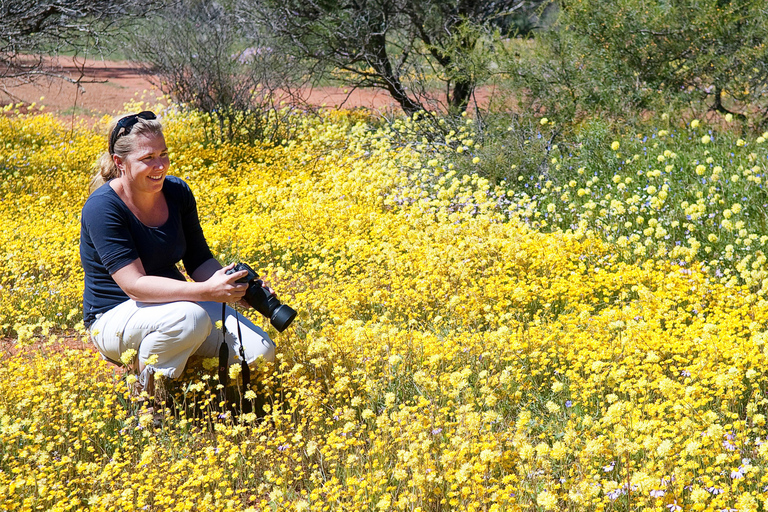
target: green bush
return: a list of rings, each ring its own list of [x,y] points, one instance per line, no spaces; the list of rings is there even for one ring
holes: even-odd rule
[[[689,108],[698,116],[708,110],[733,114],[738,118],[754,117],[756,125],[765,124],[766,87],[768,83],[768,18],[763,0],[722,1],[705,3],[694,0],[659,2],[648,0],[618,0],[614,2],[597,2],[590,0],[567,0],[562,3],[558,22],[538,33],[532,42],[508,41],[500,55],[500,67],[509,77],[508,85],[514,92],[520,107],[562,122],[577,123],[586,118],[605,115],[633,123],[650,109],[667,111]]]

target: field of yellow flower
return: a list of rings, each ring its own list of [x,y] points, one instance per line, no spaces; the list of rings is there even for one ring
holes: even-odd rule
[[[93,350],[60,347],[61,333],[82,332],[82,274],[78,257],[79,212],[86,198],[91,163],[104,148],[104,127],[69,126],[45,115],[10,114],[0,120],[0,329],[16,343],[0,354],[0,508],[7,510],[585,510],[764,510],[768,508],[768,444],[766,440],[768,304],[764,298],[760,190],[737,200],[716,190],[699,196],[694,182],[728,175],[728,194],[764,173],[766,159],[753,140],[715,150],[720,139],[686,125],[702,156],[677,148],[669,130],[648,142],[634,135],[602,149],[614,159],[601,164],[617,176],[605,187],[579,155],[553,152],[551,167],[564,183],[536,176],[527,184],[498,184],[455,169],[476,159],[469,129],[433,152],[429,143],[396,143],[391,126],[379,127],[361,115],[337,113],[295,117],[296,134],[275,148],[205,142],[199,118],[170,109],[162,112],[175,173],[194,189],[208,242],[222,261],[249,261],[301,316],[287,332],[272,334],[279,346],[276,365],[261,368],[258,389],[233,397],[260,405],[261,414],[223,408],[209,360],[168,387],[173,399],[161,428],[134,412],[122,371],[100,360]],[[732,223],[709,223],[711,211]]]

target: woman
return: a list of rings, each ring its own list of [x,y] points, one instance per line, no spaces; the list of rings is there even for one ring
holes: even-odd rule
[[[223,303],[239,301],[243,296],[248,285],[235,282],[246,274],[245,270],[226,275],[233,266],[223,267],[213,256],[206,242],[199,222],[195,199],[189,187],[179,178],[168,176],[170,161],[161,125],[153,112],[145,111],[120,118],[111,128],[107,152],[100,157],[91,187],[91,194],[83,208],[80,247],[81,260],[85,271],[84,320],[94,344],[105,358],[116,363],[131,348],[138,353],[139,389],[153,393],[153,374],[159,372],[170,378],[181,376],[189,356],[217,357],[223,339],[229,346],[229,365],[234,364],[242,342],[246,360],[250,365],[259,357],[272,361],[276,347],[264,331],[245,319],[240,318],[242,341],[229,334],[225,340],[222,331],[215,327],[221,319]],[[233,309],[226,307],[225,325],[229,333],[238,333]],[[187,281],[176,266],[180,260],[192,281]]]

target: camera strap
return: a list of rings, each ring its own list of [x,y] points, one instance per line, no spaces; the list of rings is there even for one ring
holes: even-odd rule
[[[222,303],[222,329],[223,337],[219,352],[219,363],[218,368],[219,382],[226,387],[229,383],[229,370],[228,372],[229,350],[226,341],[227,329],[225,324],[226,312],[226,303]],[[233,307],[237,324],[237,338],[239,346],[241,365],[243,389],[248,390],[250,387],[250,369],[247,363],[244,350],[240,325],[239,314],[236,308]]]

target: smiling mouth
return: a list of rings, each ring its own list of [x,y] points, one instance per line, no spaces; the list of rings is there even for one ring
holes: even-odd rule
[[[164,177],[164,175],[161,175],[157,176],[148,176],[148,178],[154,181],[159,181],[163,179]]]

